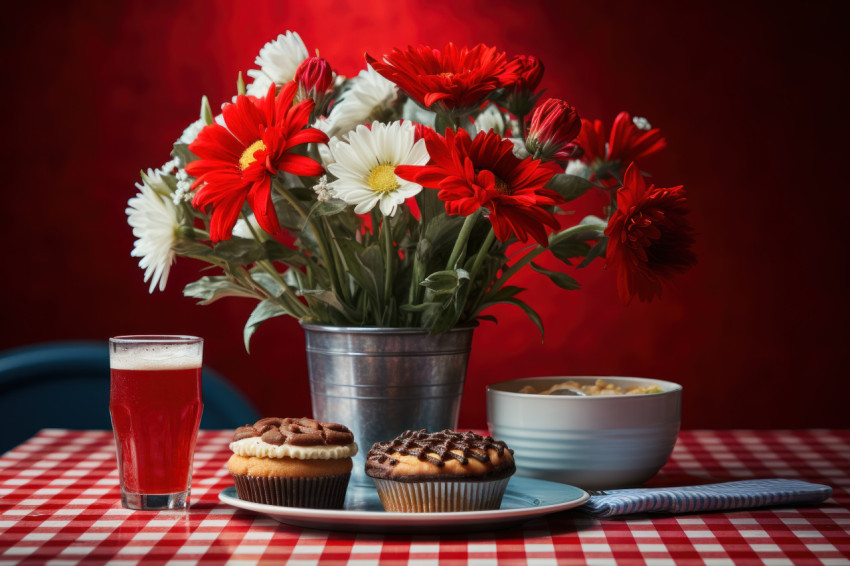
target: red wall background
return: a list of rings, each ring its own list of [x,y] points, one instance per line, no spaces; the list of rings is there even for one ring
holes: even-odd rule
[[[131,251],[133,239],[123,211],[141,170],[167,161],[171,143],[197,115],[202,93],[216,105],[232,97],[237,71],[249,69],[262,45],[287,29],[299,31],[309,50],[317,49],[343,74],[351,76],[364,66],[363,52],[377,55],[410,43],[495,43],[510,54],[537,54],[547,66],[546,93],[569,100],[584,117],[610,121],[621,108],[646,117],[668,135],[669,149],[645,164],[660,185],[686,185],[697,231],[699,263],[660,302],[622,306],[616,296],[614,276],[597,265],[576,274],[586,288],[569,294],[531,272],[517,279],[546,323],[546,342],[520,311],[497,309],[498,327],[486,323],[476,332],[460,426],[485,425],[484,389],[488,382],[540,375],[651,375],[684,384],[684,427],[848,427],[848,327],[846,223],[848,204],[844,98],[847,56],[840,48],[841,3],[523,2],[502,1],[288,2],[134,1],[129,2],[19,3],[2,21],[4,113],[2,207],[3,276],[0,297],[0,348],[53,339],[99,339],[121,333],[190,333],[206,337],[206,361],[237,384],[266,415],[295,416],[310,413],[303,336],[295,320],[279,318],[266,322],[254,337],[250,356],[241,346],[242,327],[254,303],[234,298],[201,308],[181,295],[182,286],[200,276],[197,262],[179,258],[164,293],[149,295]]]

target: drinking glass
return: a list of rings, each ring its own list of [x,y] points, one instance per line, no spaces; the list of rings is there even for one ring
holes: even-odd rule
[[[111,370],[110,411],[116,443],[122,505],[130,509],[147,510],[182,509],[188,506],[194,452],[202,411],[201,378],[203,339],[193,336],[135,335],[110,338],[110,366]]]

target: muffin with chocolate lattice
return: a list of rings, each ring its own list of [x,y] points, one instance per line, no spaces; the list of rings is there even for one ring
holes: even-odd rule
[[[432,433],[408,430],[393,440],[375,443],[367,454],[366,474],[372,477],[385,510],[401,512],[442,512],[498,509],[510,477],[516,470],[512,452],[504,442],[470,432],[463,433],[449,430]]]
[[[344,425],[333,423],[322,423],[310,418],[264,418],[253,424],[236,429],[230,449],[234,452],[226,465],[234,480],[238,496],[242,500],[274,505],[330,509],[343,507],[352,465],[352,458],[358,450],[352,432]]]

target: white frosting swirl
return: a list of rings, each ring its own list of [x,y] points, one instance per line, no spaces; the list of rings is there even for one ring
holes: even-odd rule
[[[232,442],[228,445],[234,453],[242,457],[291,458],[303,460],[312,459],[332,460],[352,457],[357,453],[358,449],[356,442],[345,446],[299,446],[284,444],[279,446],[264,442],[260,437],[251,437]]]

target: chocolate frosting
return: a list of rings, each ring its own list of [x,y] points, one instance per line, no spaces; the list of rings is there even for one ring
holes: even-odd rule
[[[429,434],[425,429],[417,431],[408,430],[391,441],[375,443],[367,454],[366,472],[373,476],[383,475],[377,470],[391,468],[398,463],[398,456],[410,455],[439,467],[443,467],[448,460],[457,460],[463,465],[467,465],[470,458],[483,462],[490,462],[489,451],[494,450],[500,457],[507,450],[510,454],[514,454],[503,441],[497,441],[489,436],[484,437],[470,431],[465,433],[449,430]]]
[[[296,446],[346,446],[354,442],[353,432],[343,425],[335,423],[322,423],[310,418],[264,418],[251,425],[247,425],[237,428],[232,441],[237,441],[249,438],[260,437],[266,443],[278,446],[286,444]]]

